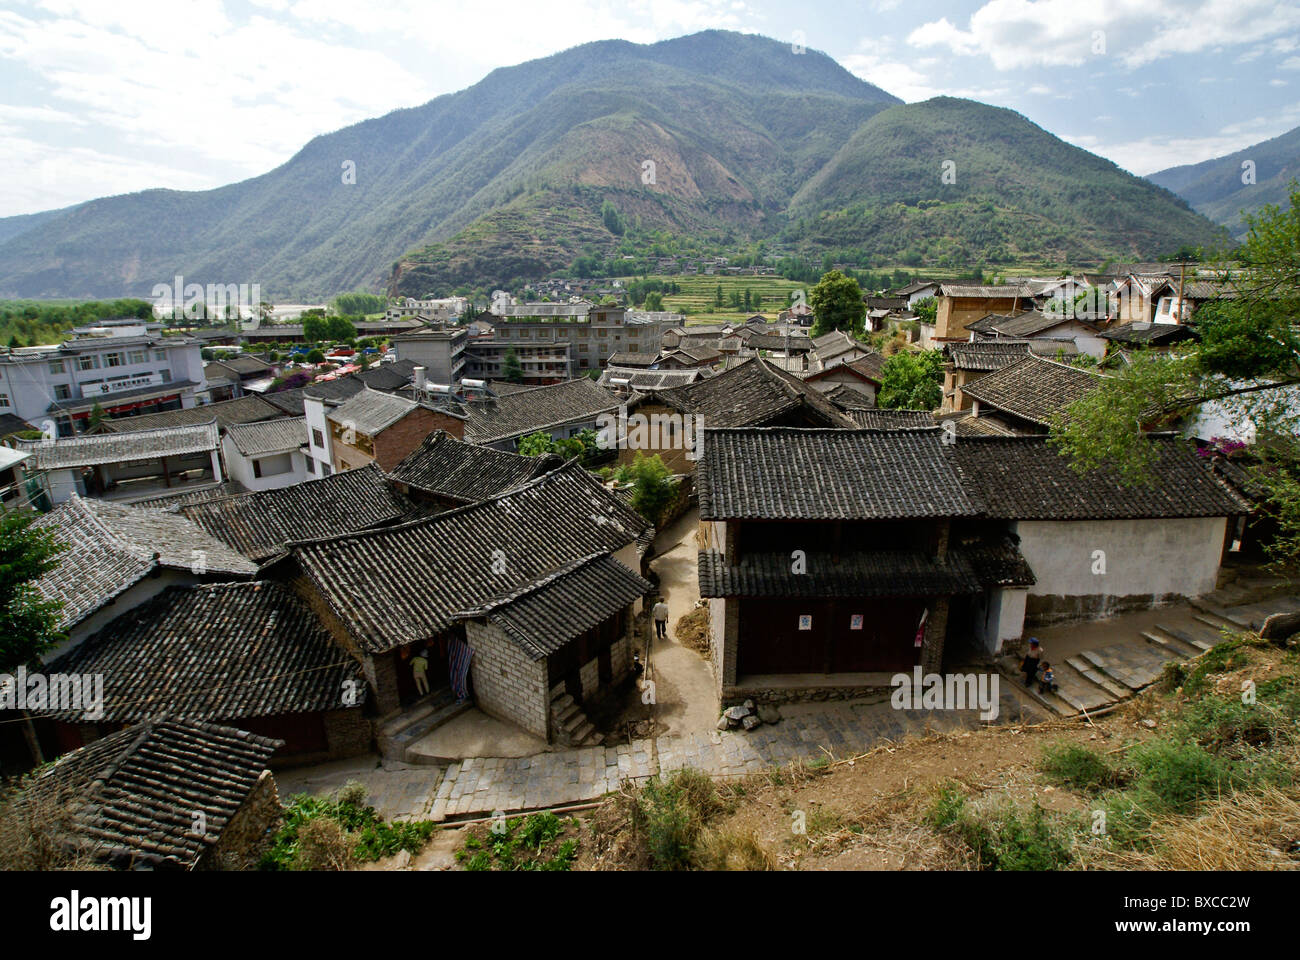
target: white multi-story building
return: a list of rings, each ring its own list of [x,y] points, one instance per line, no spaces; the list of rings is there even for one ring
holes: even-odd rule
[[[71,331],[72,337],[60,344],[11,349],[0,352],[0,414],[12,414],[47,432],[66,437],[83,431],[97,403],[108,417],[132,416],[194,406],[205,387],[200,341],[185,336],[162,336],[162,322],[125,319],[105,321]]]

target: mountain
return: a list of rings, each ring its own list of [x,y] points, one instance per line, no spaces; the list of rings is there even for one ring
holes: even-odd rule
[[[1149,180],[1177,194],[1203,215],[1226,226],[1235,237],[1245,233],[1241,217],[1242,211],[1254,212],[1267,204],[1287,205],[1290,180],[1300,178],[1300,127],[1280,136],[1254,145],[1232,154],[1195,164],[1173,167],[1148,175]],[[1254,183],[1243,183],[1246,172],[1242,164],[1248,161],[1254,162]]]
[[[912,106],[853,76],[826,55],[757,36],[711,31],[648,45],[605,40],[495,72],[466,90],[317,137],[283,165],[259,177],[205,192],[155,190],[87,202],[65,210],[0,221],[0,297],[144,295],[181,273],[189,283],[257,283],[271,300],[314,300],[357,286],[419,295],[547,275],[589,252],[610,254],[624,233],[696,238],[720,246],[773,237],[806,252],[855,248],[883,257],[905,254],[920,263],[1008,254],[1043,259],[1153,256],[1212,235],[1215,228],[1172,195],[1064,143],[1010,111],[944,98]],[[940,184],[938,167],[945,158],[956,161],[956,184]],[[350,160],[357,174],[352,185],[340,174]]]

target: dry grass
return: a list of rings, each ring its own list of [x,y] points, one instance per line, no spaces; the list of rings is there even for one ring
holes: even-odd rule
[[[75,842],[79,832],[74,827],[74,809],[71,804],[61,804],[49,797],[34,797],[17,794],[0,800],[0,871],[104,870],[108,868],[93,858],[86,847]]]
[[[711,659],[711,649],[709,643],[709,608],[700,607],[678,619],[674,635],[678,642],[701,655],[706,660]]]
[[[298,829],[298,851],[295,863],[297,869],[315,871],[342,871],[351,869],[354,865],[353,856],[354,841],[335,819],[321,816],[307,820]]]

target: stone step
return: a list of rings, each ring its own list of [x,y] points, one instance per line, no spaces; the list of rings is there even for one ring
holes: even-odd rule
[[[1208,620],[1204,621],[1215,627],[1228,626],[1234,629],[1249,630],[1257,629],[1257,625],[1253,624],[1249,616],[1243,613],[1219,607],[1207,602],[1192,599],[1191,604],[1193,608],[1218,619],[1222,623],[1216,624]]]
[[[1242,628],[1235,624],[1226,624],[1221,622],[1216,618],[1198,615],[1193,617],[1194,623],[1210,628],[1214,636],[1214,643],[1222,642],[1223,636],[1223,632],[1226,630],[1231,633],[1239,632]]]
[[[1115,683],[1107,677],[1094,669],[1088,662],[1076,657],[1068,657],[1066,663],[1089,681],[1104,690],[1116,700],[1128,699],[1132,692]]]
[[[1205,652],[1213,649],[1214,643],[1189,631],[1163,624],[1156,624],[1157,628],[1171,637],[1194,648],[1199,652]]]
[[[569,720],[576,715],[581,714],[581,710],[576,703],[571,703],[559,711],[552,711],[552,715],[557,725],[563,725]]]
[[[562,710],[571,705],[576,704],[571,694],[566,692],[552,698],[551,703],[551,708],[553,711]]]
[[[1139,690],[1144,684],[1129,670],[1123,665],[1111,658],[1091,650],[1080,651],[1080,656],[1104,674],[1133,691]]]
[[[437,758],[425,758],[411,750],[411,746],[430,732],[474,707],[472,700],[461,702],[454,701],[406,728],[397,735],[389,739],[390,752],[405,762],[414,763],[438,763]]]
[[[455,700],[449,688],[441,688],[430,693],[383,724],[378,732],[381,739],[394,737],[407,727],[422,720],[449,703]]]
[[[1057,695],[1040,693],[1035,687],[1027,688],[1021,683],[1022,675],[1017,671],[1012,672],[1015,664],[1004,667],[1001,671],[1003,678],[1014,691],[1024,694],[1048,710],[1050,714],[1066,718],[1077,716],[1080,712],[1078,708],[1070,704]],[[896,711],[895,716],[905,715],[907,711]],[[904,730],[904,734],[910,731]]]
[[[570,731],[570,737],[574,744],[581,745],[589,735],[591,735],[595,730],[594,726],[584,717],[581,723],[574,729]]]
[[[1175,638],[1165,637],[1153,631],[1142,631],[1142,636],[1149,642],[1153,644],[1159,649],[1176,658],[1185,659],[1195,654],[1184,649],[1185,646],[1190,647]],[[1199,652],[1199,648],[1195,648],[1195,652]]]

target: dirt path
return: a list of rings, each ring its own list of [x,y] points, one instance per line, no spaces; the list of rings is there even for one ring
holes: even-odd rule
[[[677,642],[673,635],[675,625],[679,618],[693,611],[699,598],[697,571],[698,548],[695,535],[698,523],[698,510],[689,511],[656,537],[655,548],[662,553],[650,564],[659,578],[661,590],[670,612],[668,639],[652,641],[651,657],[656,685],[656,734],[661,735],[708,731],[713,729],[718,717],[719,701],[711,667],[699,654]]]

